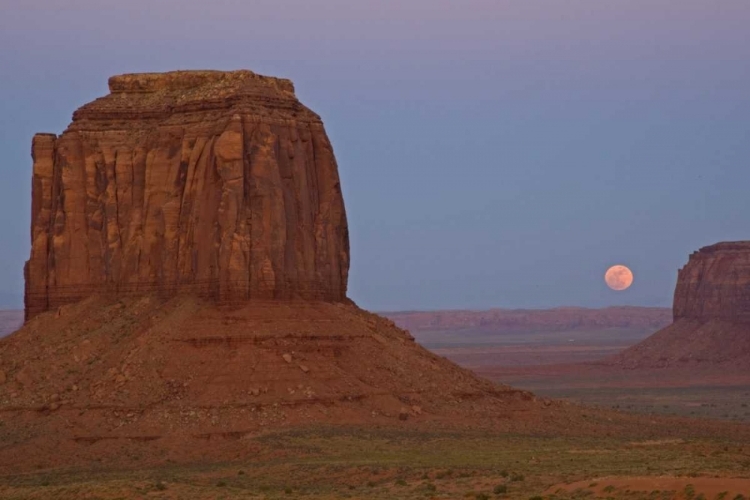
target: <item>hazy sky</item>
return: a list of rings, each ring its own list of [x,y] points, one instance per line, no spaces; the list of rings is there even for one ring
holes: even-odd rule
[[[0,296],[0,307],[22,305],[22,267],[29,250],[31,138],[35,132],[62,132],[76,107],[107,93],[107,77],[117,73],[182,69],[247,69],[294,80],[299,98],[323,117],[339,162],[352,239],[351,298],[369,309],[601,306],[619,304],[670,305],[676,273],[694,249],[722,240],[750,239],[750,1],[744,0],[99,0],[0,0]],[[620,262],[632,267],[637,281],[627,292],[608,292],[601,278],[607,266]]]

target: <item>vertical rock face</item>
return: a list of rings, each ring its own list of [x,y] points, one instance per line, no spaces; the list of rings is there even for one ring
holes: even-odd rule
[[[679,272],[674,298],[673,313],[675,321],[682,319],[691,319],[703,321],[718,320],[739,323],[750,323],[750,240],[740,242],[724,242],[702,248],[690,256],[689,261]]]
[[[133,294],[156,291],[168,293],[189,292],[222,300],[273,299],[297,298],[336,301],[345,299],[349,262],[348,228],[335,158],[320,118],[297,100],[291,81],[257,75],[248,71],[225,72],[193,71],[158,74],[123,75],[109,79],[110,94],[78,109],[63,135],[39,134],[33,139],[32,248],[26,267],[26,318],[96,293]]]

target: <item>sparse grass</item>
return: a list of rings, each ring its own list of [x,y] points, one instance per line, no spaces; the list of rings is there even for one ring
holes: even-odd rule
[[[344,497],[379,500],[399,499],[412,500],[435,497],[441,500],[464,498],[501,498],[525,500],[541,495],[552,485],[587,478],[623,475],[661,475],[686,476],[686,471],[705,470],[740,476],[746,472],[747,450],[730,444],[728,451],[723,451],[728,442],[693,439],[686,442],[668,442],[654,446],[631,446],[628,441],[611,438],[573,438],[519,435],[483,432],[424,432],[393,429],[372,430],[316,428],[268,434],[253,439],[253,445],[284,458],[271,458],[263,453],[237,462],[219,464],[169,465],[153,469],[131,470],[41,471],[35,474],[0,477],[0,498],[134,498],[140,498],[161,491],[153,485],[164,484],[170,497],[203,500],[219,498],[302,498],[320,500]],[[608,497],[636,499],[608,484],[603,490]],[[554,494],[557,500],[590,497],[591,491],[584,489],[575,496],[569,493]],[[669,497],[652,492],[650,498],[661,500]],[[694,490],[692,500],[703,500]],[[103,491],[118,492],[105,495]],[[719,500],[732,498],[726,495]]]
[[[494,487],[493,492],[496,495],[502,495],[507,493],[508,489],[506,485],[504,484],[499,484]]]
[[[689,485],[686,485],[683,491],[683,494],[687,500],[692,500],[695,496],[695,489],[693,485],[691,484],[687,484]]]

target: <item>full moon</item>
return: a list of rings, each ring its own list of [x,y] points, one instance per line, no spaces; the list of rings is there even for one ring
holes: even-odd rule
[[[634,277],[632,271],[627,267],[623,265],[616,265],[611,267],[606,271],[604,279],[607,285],[613,290],[620,291],[627,289],[632,285]]]

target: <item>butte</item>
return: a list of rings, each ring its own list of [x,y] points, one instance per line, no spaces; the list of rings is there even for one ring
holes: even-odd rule
[[[116,76],[109,80],[110,94],[81,107],[63,135],[39,134],[33,138],[32,250],[25,271],[26,324],[0,343],[0,463],[16,469],[97,463],[117,464],[237,458],[253,452],[245,437],[279,428],[307,425],[487,425],[514,431],[566,427],[563,405],[487,381],[420,347],[407,331],[397,328],[391,321],[358,308],[346,295],[350,257],[347,222],[335,156],[320,117],[299,102],[289,80],[261,76],[251,72],[180,71],[167,73]]]
[[[746,379],[750,369],[750,241],[723,242],[702,248],[690,255],[688,262],[678,273],[673,304],[673,323],[640,343],[630,348],[611,360],[615,365],[628,369],[648,369],[685,370],[694,374],[706,374],[719,373],[726,375],[737,374]]]

